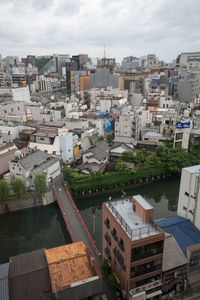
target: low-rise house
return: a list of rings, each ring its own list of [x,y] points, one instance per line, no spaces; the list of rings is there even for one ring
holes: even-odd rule
[[[123,143],[114,143],[110,148],[109,152],[110,158],[118,159],[118,158],[122,156],[123,152],[129,151],[130,152],[134,153],[132,145]]]
[[[88,165],[94,163],[99,164],[97,165],[101,166],[105,165],[108,159],[108,144],[104,141],[99,141],[101,142],[97,142],[95,146],[93,146],[90,148],[83,154],[82,159],[83,163],[87,163]]]
[[[179,216],[174,216],[176,217],[172,217],[158,221],[156,221],[157,225],[161,228],[166,232],[172,235],[178,244],[182,251],[184,255],[188,261],[187,271],[186,276],[184,275],[188,281],[189,286],[192,288],[200,286],[200,231],[193,225],[191,221]]]
[[[59,159],[37,149],[34,153],[26,154],[23,158],[20,151],[16,151],[15,154],[15,159],[9,162],[9,170],[11,177],[11,179],[18,177],[22,179],[25,183],[27,188],[33,189],[34,187],[34,181],[35,175],[36,175],[40,173],[45,173],[47,176],[47,183],[49,184],[53,180],[59,175],[61,171],[60,167],[60,163]]]
[[[187,277],[186,271],[187,273],[188,260],[183,253],[177,242],[174,238],[173,235],[166,233],[165,236],[164,244],[163,261],[162,265],[163,277],[162,275],[163,281],[162,279],[163,283],[162,289],[163,293],[167,296],[169,292],[183,292],[188,286],[186,279]]]
[[[14,143],[10,144],[0,145],[0,178],[2,178],[4,174],[8,172],[9,170],[9,161],[14,159],[15,157],[15,152],[17,149],[17,148]]]
[[[56,296],[56,299],[64,300],[67,299],[72,299],[76,300],[83,299],[89,299],[94,300],[100,298],[100,294],[102,291],[102,276],[98,267],[97,263],[92,255],[91,250],[86,248],[85,244],[82,242],[79,242],[45,250],[45,254],[48,266],[50,276],[52,293]]]
[[[9,263],[9,288],[10,300],[26,300],[30,299],[51,300],[56,300],[56,296],[52,294],[51,289],[51,284],[49,274],[48,267],[44,251],[44,249],[41,249],[30,252],[11,257],[10,256]]]

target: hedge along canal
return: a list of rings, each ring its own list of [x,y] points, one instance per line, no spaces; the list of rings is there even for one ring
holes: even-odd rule
[[[180,180],[180,176],[170,176],[172,177],[163,178],[158,181],[153,182],[144,184],[138,184],[129,188],[123,188],[127,195],[134,195],[139,194],[145,198],[154,208],[154,220],[158,219],[172,216],[176,215],[177,206],[178,202],[178,197]],[[81,197],[74,197],[75,202],[88,229],[93,238],[96,242],[97,248],[102,252],[102,217],[101,207],[103,202],[107,201],[110,196],[113,200],[123,197],[122,188],[118,191],[114,190],[101,194],[93,194],[89,196]]]

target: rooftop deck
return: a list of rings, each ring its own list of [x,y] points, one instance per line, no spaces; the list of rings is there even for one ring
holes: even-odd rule
[[[155,223],[144,223],[141,219],[133,210],[132,206],[132,202],[130,198],[126,198],[128,199],[123,199],[114,201],[110,201],[105,204],[110,211],[128,236],[133,241],[155,235],[161,233],[161,232]]]

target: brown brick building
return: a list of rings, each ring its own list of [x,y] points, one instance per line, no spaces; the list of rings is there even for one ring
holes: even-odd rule
[[[164,241],[164,233],[153,222],[153,207],[139,195],[131,197],[133,199],[123,199],[116,201],[110,201],[103,204],[102,214],[103,222],[103,256],[108,258],[112,269],[119,280],[121,289],[126,292],[126,299],[148,299],[152,297],[155,299],[160,299],[162,282],[161,280],[162,274],[162,268]]]

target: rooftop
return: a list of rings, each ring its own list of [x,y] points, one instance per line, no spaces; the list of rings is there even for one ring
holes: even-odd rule
[[[22,168],[28,169],[33,167],[42,161],[47,159],[50,155],[45,153],[46,152],[43,152],[39,150],[36,151],[24,157],[19,160],[20,164],[24,167]]]
[[[57,134],[58,133],[54,130],[44,130],[40,129],[35,132],[31,134],[34,136],[36,136],[45,137],[54,138]]]
[[[164,247],[164,252],[163,259],[162,270],[165,272],[172,269],[180,267],[188,263],[188,262],[182,251],[174,238],[171,234],[165,234]]]
[[[9,294],[8,279],[9,263],[4,263],[6,264],[1,264],[0,267],[0,300],[9,300]]]
[[[144,223],[140,217],[133,211],[132,204],[132,200],[128,198],[126,199],[122,199],[114,201],[110,201],[106,203],[105,204],[109,210],[113,215],[116,219],[125,232],[129,237],[132,241],[138,240],[139,239],[148,237],[161,233],[161,232],[154,223]],[[150,204],[148,209],[152,208]],[[139,196],[133,196],[134,198]]]
[[[176,217],[172,217],[165,219],[156,221],[157,225],[161,227],[164,231],[173,235],[176,241],[183,252],[186,256],[186,250],[188,246],[191,246],[200,243],[200,232],[191,222],[191,221],[179,216],[174,216]]]
[[[192,166],[184,168],[183,169],[188,172],[193,174],[200,175],[200,165],[194,165],[196,166]]]
[[[40,250],[36,250],[28,253],[18,255],[10,258],[9,278],[10,300],[39,300],[37,299],[44,300],[55,300],[55,297],[51,294],[50,281],[48,267],[43,249]]]
[[[37,174],[42,172],[54,164],[59,161],[59,159],[54,157],[52,157],[52,158],[48,160],[41,165],[37,167],[32,170],[32,173],[36,175]]]
[[[82,242],[78,242],[58,247],[49,249],[45,251],[46,258],[48,263],[52,289],[53,293],[55,293],[68,287],[68,286],[80,281],[88,279],[93,277],[92,271],[90,263],[85,244]]]

